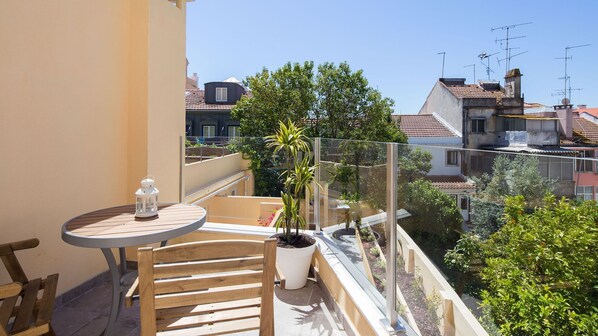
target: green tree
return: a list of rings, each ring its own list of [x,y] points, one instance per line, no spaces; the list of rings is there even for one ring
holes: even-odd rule
[[[322,63],[314,74],[314,62],[288,63],[274,71],[270,71],[265,68],[254,76],[248,76],[244,83],[251,89],[251,95],[242,97],[231,111],[232,117],[240,121],[242,135],[248,137],[261,137],[274,133],[280,120],[290,120],[302,127],[306,127],[306,135],[342,139],[406,142],[406,136],[400,131],[398,123],[394,122],[391,117],[394,103],[392,99],[383,97],[377,90],[368,86],[368,82],[361,70],[353,71],[345,61],[337,66],[332,63]]]
[[[479,178],[474,178],[477,190],[476,196],[472,200],[471,205],[474,215],[471,220],[476,226],[476,232],[484,238],[495,232],[504,225],[503,214],[505,197],[509,196],[522,195],[531,208],[542,203],[543,197],[552,191],[553,183],[541,175],[538,168],[539,161],[537,157],[533,156],[517,155],[513,160],[506,155],[498,155],[494,161],[491,177],[485,173]]]
[[[595,335],[598,331],[598,257],[595,250],[598,245],[598,206],[592,201],[577,203],[564,200],[557,201],[554,196],[546,196],[543,205],[537,207],[532,213],[528,213],[529,205],[523,196],[507,197],[505,204],[505,225],[483,245],[487,266],[482,273],[483,278],[488,284],[488,290],[483,292],[483,305],[491,311],[492,317],[504,335]]]
[[[460,230],[463,219],[458,208],[456,206],[454,199],[433,186],[430,181],[422,179],[418,179],[407,184],[401,189],[403,193],[399,199],[399,206],[409,212],[411,216],[400,221],[399,224],[410,234],[415,231],[427,232],[435,235],[441,238],[446,238]]]
[[[251,95],[243,96],[236,104],[231,111],[232,117],[240,121],[240,133],[246,137],[263,137],[274,133],[277,129],[279,121],[290,120],[299,126],[303,126],[316,101],[316,93],[314,89],[314,62],[297,63],[293,64],[289,63],[272,72],[265,68],[254,76],[247,77],[244,84],[251,89]]]
[[[289,63],[272,72],[265,68],[254,76],[247,77],[244,84],[251,89],[251,95],[243,96],[231,111],[232,117],[240,121],[240,132],[245,137],[260,138],[275,132],[280,120],[289,120],[304,128],[306,135],[332,138],[360,140],[406,142],[406,136],[400,131],[398,123],[391,119],[394,103],[391,99],[382,97],[379,91],[370,87],[361,70],[352,71],[347,63],[342,63],[337,66],[332,63],[325,63],[319,66],[316,74],[313,62]],[[247,140],[239,148],[250,161],[256,182],[255,195],[276,196],[281,187],[274,178],[276,163],[271,160],[272,150],[258,140]],[[359,166],[362,159],[358,148],[349,163]],[[359,172],[356,167],[356,189],[359,190]]]

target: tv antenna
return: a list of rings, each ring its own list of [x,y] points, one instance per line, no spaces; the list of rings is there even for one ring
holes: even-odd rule
[[[443,51],[443,52],[436,53],[439,55],[442,54],[442,67],[441,78],[444,78],[444,74],[445,58],[446,52]]]
[[[464,66],[465,67],[473,67],[473,78],[474,76],[473,81],[475,84],[476,80],[476,73],[475,68],[476,64],[474,64],[476,63]]]
[[[560,77],[557,79],[561,79],[564,80],[564,89],[562,92],[564,96],[565,99],[566,97],[570,101],[571,97],[570,78],[568,75],[568,71],[567,66],[568,60],[572,60],[572,56],[568,56],[568,53],[570,49],[572,49],[590,46],[592,44],[582,44],[584,45],[569,46],[565,47],[565,53],[564,57],[558,57],[554,59],[563,59],[564,61],[564,77]],[[569,89],[569,93],[568,97],[567,96],[567,92]]]
[[[499,27],[491,28],[491,32],[494,32],[496,30],[506,30],[506,38],[502,39],[496,39],[495,41],[496,43],[504,41],[506,42],[505,52],[505,56],[504,60],[506,60],[506,69],[505,73],[507,73],[510,67],[510,59],[515,56],[511,56],[511,50],[509,47],[509,41],[515,39],[523,38],[527,36],[524,35],[522,36],[510,37],[509,35],[510,29],[520,26],[525,25],[532,24],[532,22],[525,22],[527,23],[522,23],[511,25],[507,25]]]
[[[497,58],[497,61],[500,67],[500,62],[507,60],[509,62],[510,62],[510,58],[513,58],[520,55],[527,53],[529,51],[524,51],[519,53],[518,53],[514,55],[510,55],[510,51],[509,54],[509,59],[506,58],[500,59]],[[516,49],[514,48],[509,48],[512,49]]]
[[[499,53],[500,52],[497,52],[492,54],[488,54],[485,52],[483,52],[477,56],[480,58],[482,64],[486,67],[486,71],[488,78],[489,81],[490,79],[490,72],[495,72],[490,69],[490,57]],[[487,60],[487,64],[484,64],[483,62],[485,58]]]
[[[566,91],[561,89],[557,90],[553,90],[553,94],[552,92],[551,96],[562,96],[567,94],[567,91],[568,91],[570,97],[571,93],[571,91],[580,91],[584,89],[582,88],[573,88],[569,87]]]

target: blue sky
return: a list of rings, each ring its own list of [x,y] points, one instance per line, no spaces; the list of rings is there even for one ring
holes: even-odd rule
[[[288,62],[311,60],[317,63],[347,61],[354,70],[362,69],[370,84],[395,101],[395,113],[416,114],[442,71],[442,52],[446,52],[444,77],[466,77],[468,83],[473,81],[473,68],[465,65],[475,64],[476,79],[487,79],[485,68],[478,57],[479,53],[500,53],[490,58],[491,78],[503,80],[505,72],[504,62],[499,66],[496,57],[505,58],[503,47],[494,40],[505,38],[506,30],[490,31],[494,27],[533,22],[510,30],[510,36],[527,36],[511,41],[512,53],[527,52],[511,59],[511,67],[519,67],[523,73],[522,88],[526,101],[550,105],[558,103],[562,97],[553,95],[555,90],[563,90],[564,62],[555,57],[564,57],[564,47],[587,44],[591,46],[569,50],[572,59],[567,63],[572,87],[583,89],[572,91],[572,103],[598,107],[598,0],[553,1],[527,0],[475,1],[465,0],[443,1],[434,0],[388,1],[321,0],[283,1],[198,0],[188,4],[187,25],[187,56],[190,63],[189,74],[198,73],[200,83],[223,80],[231,76],[241,79],[258,72],[264,67],[273,70]]]

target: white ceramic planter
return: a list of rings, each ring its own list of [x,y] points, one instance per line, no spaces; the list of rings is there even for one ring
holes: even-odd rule
[[[297,289],[304,287],[306,284],[312,257],[316,247],[316,243],[310,246],[302,248],[285,248],[277,247],[277,255],[276,259],[278,267],[281,271],[286,279],[286,283],[285,288],[290,290]]]

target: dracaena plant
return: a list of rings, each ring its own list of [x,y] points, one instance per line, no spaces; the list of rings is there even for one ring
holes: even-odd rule
[[[311,152],[308,140],[304,133],[304,129],[296,126],[293,122],[289,121],[287,123],[279,122],[279,127],[275,134],[266,137],[267,145],[274,149],[274,154],[283,156],[285,170],[282,174],[284,181],[284,188],[281,194],[283,205],[283,210],[276,223],[277,230],[282,227],[283,233],[282,237],[287,243],[291,244],[298,238],[300,230],[305,228],[306,221],[301,212],[300,201],[305,195],[305,190],[313,191],[312,183],[314,182],[315,172],[316,167],[310,164]]]

